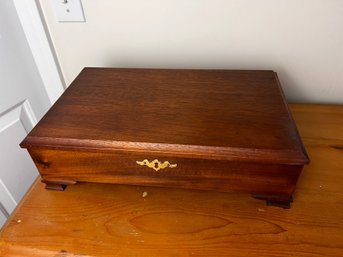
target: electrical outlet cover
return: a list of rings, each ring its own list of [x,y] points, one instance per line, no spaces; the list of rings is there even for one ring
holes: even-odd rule
[[[55,13],[56,17],[59,22],[85,22],[85,17],[83,11],[81,0],[52,0]]]

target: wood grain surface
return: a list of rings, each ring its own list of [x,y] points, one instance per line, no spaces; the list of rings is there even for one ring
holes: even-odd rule
[[[58,149],[30,149],[30,153],[37,166],[44,181],[57,181],[61,184],[75,184],[77,182],[91,182],[149,186],[171,187],[208,190],[215,190],[223,192],[230,192],[235,191],[256,194],[268,194],[274,199],[278,197],[283,199],[287,202],[294,191],[302,166],[294,165],[266,164],[260,164],[245,162],[235,162],[212,160],[196,160],[192,159],[161,156],[142,154],[116,154],[112,152],[86,151],[56,150]],[[177,165],[174,169],[167,168],[157,171],[146,166],[140,166],[135,162],[146,158],[152,160],[156,158],[160,160],[167,160]]]
[[[302,165],[309,162],[284,99],[276,73],[272,71],[222,70],[180,70],[146,69],[90,68],[84,68],[78,76],[22,143],[21,147],[44,146],[49,148],[111,150],[126,152],[140,152],[158,154],[182,155],[189,158],[238,160]]]
[[[303,165],[309,162],[307,155],[285,101],[277,75],[274,71],[223,70],[133,69],[102,68],[85,68],[20,145],[27,148],[36,165],[47,188],[63,190],[64,186],[81,182],[93,182],[215,190],[223,192],[242,191],[273,204],[289,208],[295,186]],[[177,163],[176,168],[162,174],[137,165],[136,161],[145,160],[148,162],[157,161]]]
[[[247,197],[243,194],[177,189],[80,183],[68,188],[63,192],[46,190],[40,182],[36,183],[17,208],[0,233],[0,256],[8,257],[21,256],[75,257],[88,256],[140,256],[151,257],[178,256],[182,257],[197,256],[247,256],[251,257],[270,256],[282,257],[289,256],[304,256],[308,257],[325,256],[343,257],[343,106],[317,105],[292,105],[293,114],[311,160],[309,165],[305,166],[298,183],[293,206],[288,210],[265,206],[263,202]]]

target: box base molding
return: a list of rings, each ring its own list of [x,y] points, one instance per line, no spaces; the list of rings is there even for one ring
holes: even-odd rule
[[[293,201],[292,195],[269,194],[253,193],[251,193],[251,197],[256,198],[254,199],[262,200],[266,201],[266,205],[269,206],[282,207],[280,208],[288,209],[290,208]],[[64,191],[68,185],[74,185],[78,182],[77,181],[67,180],[52,180],[42,179],[41,182],[46,184],[45,185],[45,189],[51,190]]]

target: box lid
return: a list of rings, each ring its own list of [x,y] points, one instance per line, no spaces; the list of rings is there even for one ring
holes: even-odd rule
[[[307,163],[308,159],[295,125],[283,96],[276,73],[272,71],[208,70],[121,69],[110,68],[84,68],[54,105],[21,143],[21,147],[42,147],[76,149],[91,149],[113,151],[136,152],[169,155],[191,158],[278,163],[300,165]]]

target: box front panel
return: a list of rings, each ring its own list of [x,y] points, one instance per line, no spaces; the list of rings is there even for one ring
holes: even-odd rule
[[[84,151],[31,148],[29,151],[43,179],[47,181],[74,181],[140,185],[187,188],[222,191],[226,192],[233,191],[242,191],[252,193],[261,193],[291,195],[295,187],[299,175],[301,171],[301,166],[271,164],[211,160],[180,158],[176,157],[147,155],[143,153],[126,154],[106,151],[96,151],[86,150]]]

